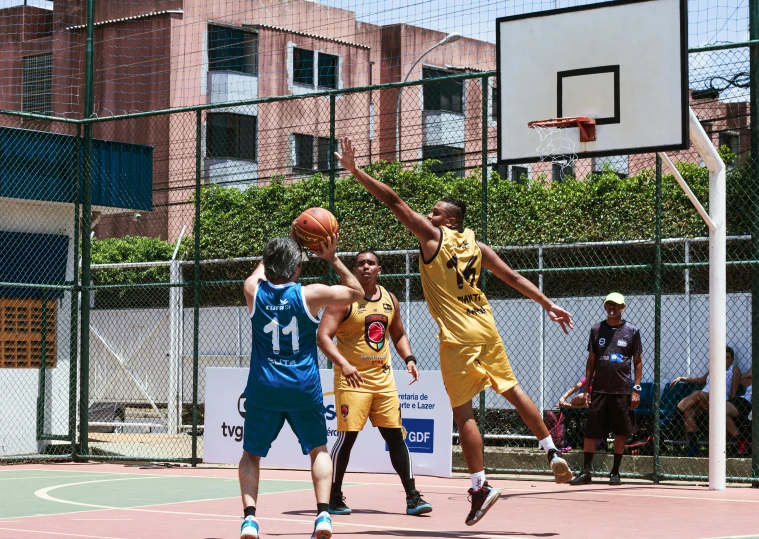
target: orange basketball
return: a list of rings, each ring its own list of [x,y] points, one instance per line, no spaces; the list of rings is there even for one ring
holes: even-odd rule
[[[294,228],[297,241],[302,245],[312,250],[321,250],[321,242],[325,241],[330,236],[336,233],[338,229],[338,222],[332,213],[326,209],[318,207],[306,209],[298,218]]]

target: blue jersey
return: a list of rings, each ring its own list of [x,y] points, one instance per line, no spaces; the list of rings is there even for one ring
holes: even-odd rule
[[[263,280],[257,287],[251,316],[252,328],[252,346],[250,370],[245,395],[247,401],[259,408],[276,411],[297,411],[324,405],[317,362],[317,351],[316,336],[319,320],[308,311],[303,297],[301,284],[289,283],[282,285],[275,285]]]

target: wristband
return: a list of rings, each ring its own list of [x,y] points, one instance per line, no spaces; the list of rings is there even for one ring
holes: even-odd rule
[[[416,364],[416,359],[414,355],[413,354],[408,356],[404,359],[405,364],[408,365],[409,362],[414,361]]]

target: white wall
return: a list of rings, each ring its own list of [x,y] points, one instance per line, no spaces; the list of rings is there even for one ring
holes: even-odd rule
[[[0,416],[0,456],[7,455],[34,454],[42,450],[46,444],[38,442],[36,438],[37,401],[39,393],[39,369],[0,369],[0,391],[7,406]],[[70,294],[66,294],[57,303],[57,367],[46,372],[45,421],[45,434],[68,434],[69,388],[69,346]],[[74,219],[73,206],[61,203],[45,203],[15,199],[0,198],[0,231],[64,235],[73,236]],[[66,275],[67,280],[73,279],[73,239],[70,239]]]
[[[557,302],[572,313],[575,319],[575,330],[564,336],[559,326],[546,319],[544,338],[540,333],[540,307],[528,300],[495,300],[491,302],[498,326],[515,372],[523,387],[539,406],[552,407],[563,392],[583,376],[587,354],[587,343],[590,327],[604,318],[601,297],[587,298],[563,298]],[[119,353],[127,355],[133,352],[161,316],[167,315],[159,329],[130,363],[130,369],[158,401],[165,402],[168,389],[168,310],[148,310],[93,311],[93,323]],[[690,307],[692,320],[690,333],[687,328],[687,303],[684,296],[664,296],[662,300],[662,382],[689,372],[698,376],[705,372],[708,364],[708,296],[692,295]],[[204,368],[211,366],[247,366],[250,349],[250,322],[245,307],[201,308],[199,341],[200,367],[200,403],[204,398]],[[400,303],[400,310],[419,364],[424,369],[438,369],[437,327],[423,302],[412,302],[407,316],[405,303]],[[746,370],[750,364],[751,335],[750,328],[750,294],[728,294],[728,321],[727,342],[735,348],[739,368]],[[627,296],[628,306],[625,318],[640,328],[642,338],[644,370],[643,381],[653,381],[654,315],[654,296]],[[96,385],[111,376],[115,376],[113,390],[104,391],[102,400],[141,399],[139,393],[119,370],[101,345],[93,339],[91,364],[94,371],[91,394],[96,395]],[[192,333],[192,309],[185,309],[182,354],[184,401],[191,401]],[[505,400],[495,395],[488,395],[488,407],[506,407]],[[540,342],[544,345],[543,381],[541,382]],[[393,368],[402,369],[404,364],[395,356]],[[688,333],[691,337],[690,363],[687,342]]]

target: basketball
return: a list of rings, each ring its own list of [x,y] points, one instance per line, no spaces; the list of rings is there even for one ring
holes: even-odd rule
[[[314,207],[306,210],[297,218],[294,229],[297,241],[302,245],[309,249],[317,251],[321,249],[321,243],[338,231],[338,224],[336,219],[332,213],[326,209],[318,207]]]

